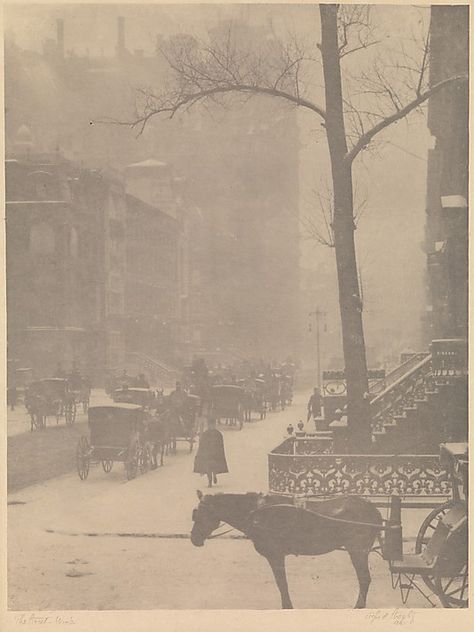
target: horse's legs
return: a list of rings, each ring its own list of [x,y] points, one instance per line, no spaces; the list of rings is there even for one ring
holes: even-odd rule
[[[282,609],[291,609],[293,608],[289,593],[287,580],[285,566],[285,557],[280,554],[276,556],[265,556],[270,565],[276,582],[280,592],[282,604]]]
[[[359,593],[357,601],[354,608],[358,609],[366,607],[366,603],[367,595],[371,579],[368,562],[368,551],[364,550],[350,549],[348,552],[356,572],[359,584]]]

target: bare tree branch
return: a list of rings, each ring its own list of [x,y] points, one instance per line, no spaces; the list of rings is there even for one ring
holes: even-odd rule
[[[468,80],[467,75],[457,75],[448,78],[436,84],[432,87],[419,95],[413,100],[406,105],[382,120],[360,137],[358,141],[350,151],[345,156],[345,162],[350,164],[364,148],[365,149],[375,136],[394,123],[404,118],[430,98],[435,94],[451,84]]]
[[[366,49],[381,42],[373,38],[373,30],[370,21],[370,5],[346,5],[340,4],[338,12],[339,52],[340,59],[358,51]]]

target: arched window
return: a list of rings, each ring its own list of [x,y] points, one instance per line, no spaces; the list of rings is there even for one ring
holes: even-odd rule
[[[30,253],[38,255],[47,255],[55,253],[55,236],[53,228],[49,225],[45,223],[39,223],[32,226],[30,232]]]

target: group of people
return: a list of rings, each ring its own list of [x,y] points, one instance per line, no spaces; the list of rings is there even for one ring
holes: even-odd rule
[[[77,366],[73,365],[70,371],[65,371],[60,363],[58,363],[53,377],[57,378],[66,379],[68,382],[69,389],[74,391],[78,391],[85,388],[91,389],[91,383],[90,379],[86,376],[82,375],[80,371]]]
[[[295,369],[295,365],[290,361],[280,364],[242,362],[227,366],[219,364],[210,371],[203,359],[195,359],[191,366],[184,368],[182,381],[186,390],[201,397],[202,401],[208,401],[212,386],[227,385],[239,386],[245,390],[246,401],[255,403],[257,410],[263,410],[265,401],[273,411],[280,404],[282,409],[292,401]]]
[[[124,368],[119,375],[109,374],[106,379],[105,388],[106,392],[110,394],[114,391],[121,388],[150,388],[150,385],[144,373],[141,373],[137,376],[130,376]]]

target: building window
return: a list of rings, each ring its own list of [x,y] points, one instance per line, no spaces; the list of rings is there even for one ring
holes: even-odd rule
[[[32,225],[30,232],[30,252],[35,255],[52,255],[55,251],[55,237],[53,228],[45,223],[40,223]]]

